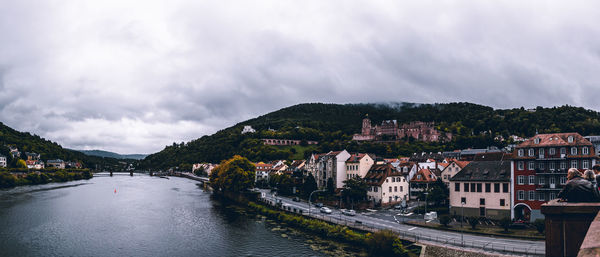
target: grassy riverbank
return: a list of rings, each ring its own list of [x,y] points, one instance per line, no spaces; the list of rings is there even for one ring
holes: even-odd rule
[[[93,177],[93,174],[87,169],[66,169],[64,170],[50,169],[31,172],[25,169],[21,170],[14,170],[14,171],[6,169],[0,169],[0,188],[10,188],[18,186],[27,185],[47,184],[53,182],[64,182],[85,179],[89,179]],[[19,173],[12,173],[17,172]]]
[[[365,233],[361,231],[354,230],[344,226],[333,224],[317,219],[310,218],[274,209],[268,206],[253,202],[248,202],[248,207],[260,214],[284,223],[292,227],[313,233],[326,238],[338,240],[349,244],[363,247],[368,250],[369,254],[373,256],[419,256],[422,247],[414,245],[410,242],[401,240],[392,231],[383,231],[372,233]]]

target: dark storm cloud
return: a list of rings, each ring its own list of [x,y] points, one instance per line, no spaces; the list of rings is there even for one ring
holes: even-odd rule
[[[14,128],[38,134],[71,148],[104,149],[125,153],[157,151],[174,142],[187,141],[259,115],[301,102],[436,102],[469,101],[501,108],[544,106],[568,104],[597,109],[600,47],[595,41],[600,35],[598,4],[594,2],[576,1],[553,3],[534,1],[516,3],[419,1],[415,2],[377,1],[362,2],[348,1],[265,1],[244,3],[176,0],[172,1],[46,1],[2,1],[0,12],[0,120]]]

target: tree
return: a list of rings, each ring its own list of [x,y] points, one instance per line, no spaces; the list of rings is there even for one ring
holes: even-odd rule
[[[408,256],[408,251],[404,247],[399,237],[393,232],[389,230],[382,230],[372,234],[368,234],[366,242],[369,249],[369,256]]]
[[[27,165],[25,161],[21,159],[20,158],[17,162],[17,168],[27,168]]]
[[[317,184],[315,179],[313,175],[311,174],[309,174],[305,180],[303,184],[302,189],[303,194],[307,197],[311,194],[310,193],[316,190],[317,190]]]
[[[346,197],[353,201],[361,201],[365,199],[367,195],[367,191],[368,187],[366,183],[363,179],[359,178],[352,178],[344,181],[343,197]]]
[[[198,167],[194,172],[195,175],[198,176],[203,176],[207,174],[205,174],[205,170],[204,165],[203,167],[202,165]]]
[[[476,228],[476,227],[479,223],[479,219],[475,217],[470,217],[466,220],[468,220],[468,222],[474,231]]]
[[[449,192],[448,188],[444,182],[440,179],[439,179],[435,182],[434,182],[430,190],[430,192],[428,196],[428,201],[431,201],[435,203],[435,206],[440,206],[441,204],[446,202],[449,196]]]
[[[510,218],[506,217],[505,217],[501,219],[500,219],[499,223],[501,228],[503,228],[505,232],[508,232],[509,229],[512,222],[511,222]]]
[[[335,189],[334,182],[332,178],[328,178],[326,186],[327,186],[327,192],[332,195],[334,193]]]
[[[233,158],[223,161],[216,167],[215,167],[211,173],[210,178],[211,187],[217,191],[240,192],[248,189],[254,187],[255,171],[255,166],[247,158],[236,155]]]

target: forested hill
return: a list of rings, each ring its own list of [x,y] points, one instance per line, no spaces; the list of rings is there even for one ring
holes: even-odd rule
[[[105,158],[93,156],[88,156],[80,152],[64,148],[57,143],[44,139],[37,135],[33,135],[28,132],[20,132],[9,127],[0,122],[0,154],[7,156],[9,166],[15,165],[15,162],[10,154],[8,146],[15,146],[23,154],[26,152],[34,152],[40,154],[43,161],[46,161],[52,159],[61,159],[65,161],[78,161],[88,168],[94,168],[97,164],[105,167],[118,165],[118,160],[111,158]]]
[[[311,151],[326,151],[345,148],[351,151],[362,151],[390,157],[424,151],[441,151],[473,147],[502,146],[508,142],[493,141],[495,136],[501,135],[507,138],[511,135],[530,137],[536,133],[563,132],[578,132],[583,135],[600,135],[600,113],[579,107],[565,106],[527,110],[523,108],[507,109],[494,109],[490,107],[468,103],[428,104],[332,104],[311,103],[292,106],[252,119],[240,123],[209,136],[205,136],[187,143],[176,143],[157,153],[148,156],[140,163],[144,167],[149,168],[186,167],[192,163],[203,162],[218,162],[235,154],[240,154],[254,161],[278,159],[287,159],[298,156],[297,151],[306,150],[304,157]],[[453,141],[445,143],[400,142],[393,144],[356,143],[351,141],[352,134],[360,132],[362,120],[365,116],[369,117],[374,125],[380,124],[382,120],[394,119],[401,123],[413,121],[435,121],[438,129],[455,134]],[[263,145],[259,138],[278,138],[308,140],[316,140],[320,142],[318,147],[307,149],[295,147],[279,147]],[[242,135],[241,131],[244,125],[251,125],[258,132]]]
[[[107,157],[118,159],[127,159],[140,160],[146,157],[148,155],[142,154],[120,154],[112,152],[100,150],[75,150],[90,156]]]

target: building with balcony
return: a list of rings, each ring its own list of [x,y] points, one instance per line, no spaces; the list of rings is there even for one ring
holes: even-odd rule
[[[513,152],[511,170],[511,191],[513,195],[511,204],[512,208],[511,217],[519,220],[530,221],[540,218],[544,218],[540,211],[541,204],[554,199],[566,183],[567,169],[576,168],[582,172],[592,167],[596,162],[597,158],[593,144],[577,133],[556,133],[554,134],[540,134],[530,138],[517,146]]]

